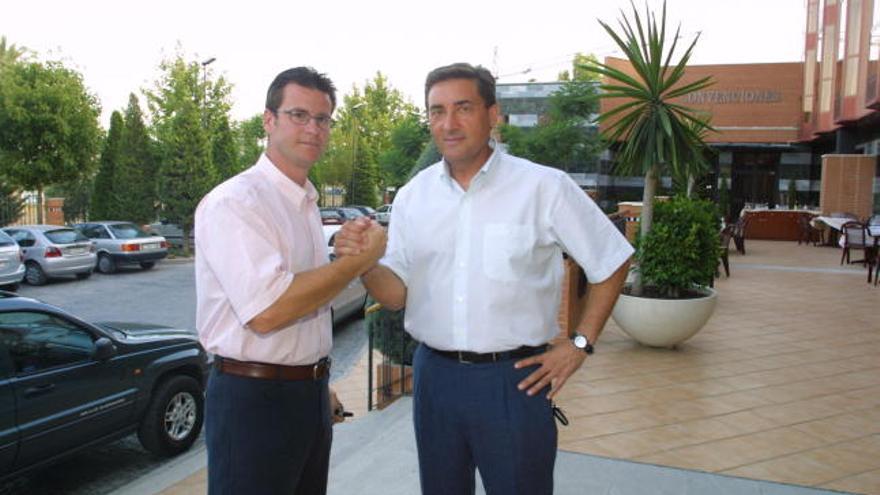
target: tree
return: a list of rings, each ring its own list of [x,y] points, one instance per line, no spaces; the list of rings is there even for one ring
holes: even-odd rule
[[[549,165],[569,172],[582,171],[597,161],[599,146],[599,139],[588,124],[592,116],[598,109],[598,96],[595,84],[591,82],[575,81],[568,81],[548,99],[549,108],[547,113],[533,129],[524,129],[509,125],[502,125],[500,129],[503,140],[512,154],[526,158],[538,163]]]
[[[430,139],[430,133],[427,126],[418,114],[413,113],[406,116],[392,129],[390,139],[390,147],[380,154],[379,159],[380,167],[386,179],[386,186],[398,188],[408,180],[409,173],[419,157],[425,145]]]
[[[680,33],[680,26],[671,38],[671,46],[666,33],[666,7],[664,2],[659,25],[655,15],[646,8],[645,23],[633,5],[632,21],[624,15],[619,23],[622,34],[618,34],[606,22],[598,21],[624,53],[634,72],[634,76],[607,64],[595,63],[583,65],[584,69],[605,77],[603,98],[623,98],[624,102],[599,116],[599,120],[608,126],[602,133],[608,142],[619,144],[616,156],[619,170],[628,174],[639,171],[645,178],[642,207],[640,235],[644,236],[651,230],[656,183],[662,172],[671,170],[674,176],[694,157],[701,155],[705,146],[699,131],[710,126],[691,109],[671,100],[705,88],[713,83],[708,76],[690,83],[682,83],[681,79],[699,36],[695,37],[676,64],[672,63]],[[633,295],[640,295],[642,290],[641,276],[637,276],[633,286]]]
[[[266,137],[263,125],[263,114],[257,114],[252,117],[243,121],[236,123],[234,127],[234,134],[237,142],[238,156],[238,170],[243,170],[254,164],[265,149],[265,143]]]
[[[26,48],[15,46],[17,45],[8,43],[5,36],[0,36],[0,70],[1,72],[4,68],[22,60],[29,52]]]
[[[117,190],[118,185],[125,179],[119,175],[120,160],[124,151],[122,137],[124,123],[122,116],[118,111],[114,111],[111,116],[110,127],[101,154],[99,167],[94,183],[91,204],[91,212],[96,219],[107,220],[115,220],[125,218],[124,212],[120,211],[120,195]]]
[[[158,164],[156,144],[150,137],[138,99],[134,94],[130,94],[128,105],[125,111],[122,138],[122,149],[117,177],[121,178],[117,185],[119,209],[126,219],[142,225],[155,220],[155,209],[158,201],[157,178],[157,170]]]
[[[91,199],[94,187],[94,177],[89,176],[85,176],[76,181],[53,185],[46,188],[46,193],[47,197],[61,197],[65,199],[62,208],[65,223],[74,223],[88,220],[90,216]]]
[[[0,180],[0,226],[5,226],[15,221],[19,218],[24,207],[24,202],[19,191],[14,188],[4,180]]]
[[[180,226],[186,255],[190,252],[189,235],[193,227],[195,208],[200,200],[217,182],[211,156],[212,148],[208,133],[208,123],[213,120],[209,113],[220,110],[224,105],[217,103],[204,103],[203,96],[208,90],[200,81],[200,64],[196,62],[186,62],[180,55],[173,60],[165,61],[160,65],[163,73],[154,90],[146,92],[153,116],[154,132],[157,138],[160,159],[158,184],[163,218]]]
[[[350,94],[346,95],[340,108],[337,113],[337,125],[328,148],[328,156],[321,162],[338,167],[346,157],[350,165],[346,179],[344,183],[347,187],[346,201],[352,204],[363,204],[374,206],[378,203],[377,191],[396,179],[393,175],[379,165],[379,157],[393,147],[391,137],[393,129],[406,119],[418,114],[417,108],[406,100],[400,91],[391,87],[383,74],[379,71],[374,78],[366,83],[362,94],[356,85]],[[335,171],[327,170],[328,175],[333,175]],[[325,166],[325,170],[333,167]]]
[[[218,120],[212,134],[212,155],[213,163],[218,175],[218,180],[222,181],[235,175],[242,170],[239,157],[236,142],[236,138],[230,125],[229,119],[225,116],[221,116]]]
[[[31,62],[14,64],[0,71],[0,158],[6,178],[22,189],[38,191],[38,221],[43,223],[42,193],[46,185],[77,180],[91,173],[95,166],[101,135],[98,119],[101,110],[97,100],[85,87],[80,74],[63,66],[57,62]]]
[[[429,139],[422,150],[415,164],[410,171],[407,178],[407,181],[411,179],[421,171],[436,163],[442,159],[442,155],[436,145],[433,139]]]

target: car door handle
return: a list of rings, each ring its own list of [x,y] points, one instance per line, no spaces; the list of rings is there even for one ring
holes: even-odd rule
[[[51,383],[46,383],[48,384],[44,384],[32,387],[26,388],[24,392],[24,397],[30,397],[42,395],[50,392],[55,389],[55,384]]]

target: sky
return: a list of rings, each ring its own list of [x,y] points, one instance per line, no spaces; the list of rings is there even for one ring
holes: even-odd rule
[[[262,112],[267,86],[279,71],[306,64],[330,75],[342,96],[355,85],[362,88],[379,70],[416,105],[422,107],[424,78],[431,69],[457,61],[484,65],[499,76],[499,82],[554,81],[559,71],[569,68],[574,53],[592,53],[601,58],[621,55],[597,20],[616,25],[623,11],[631,13],[629,0],[451,0],[427,3],[421,0],[322,1],[277,1],[211,2],[199,0],[156,0],[136,3],[124,0],[58,0],[26,1],[7,2],[0,10],[0,33],[11,43],[34,50],[40,59],[60,60],[82,73],[86,85],[102,104],[102,124],[106,126],[112,111],[124,109],[131,91],[141,97],[141,90],[152,87],[159,76],[158,64],[180,52],[189,60],[217,59],[208,67],[212,75],[223,74],[233,85],[233,117],[240,120]],[[697,65],[803,61],[806,0],[667,0],[668,27],[679,26],[685,41],[701,35],[691,61]],[[647,4],[659,12],[661,0],[647,0]],[[646,0],[636,0],[636,6],[643,12]]]

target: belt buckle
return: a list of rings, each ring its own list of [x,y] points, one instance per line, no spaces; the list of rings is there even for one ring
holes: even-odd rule
[[[473,363],[475,362],[464,359],[464,352],[458,350],[457,354],[458,362],[461,364],[475,364]]]
[[[320,369],[323,363],[319,361],[319,362],[313,365],[313,371],[312,369],[313,375],[313,380],[315,380],[319,379]]]

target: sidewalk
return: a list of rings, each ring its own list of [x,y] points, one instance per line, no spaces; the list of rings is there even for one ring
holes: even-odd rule
[[[676,350],[650,349],[637,346],[610,321],[593,357],[569,382],[558,401],[571,420],[571,426],[560,428],[560,453],[556,468],[557,493],[584,493],[592,489],[617,493],[824,493],[781,483],[868,494],[880,494],[880,345],[880,326],[877,322],[880,288],[866,285],[864,267],[839,265],[840,250],[781,242],[747,240],[745,256],[731,251],[731,279],[718,279],[719,302],[714,316],[699,334]],[[356,412],[356,420],[336,428],[331,473],[331,493],[418,493],[418,481],[407,399],[383,411],[366,414],[366,355],[349,375],[333,383],[348,408]],[[179,472],[155,473],[118,491],[122,493],[205,494],[204,454],[195,453],[177,464]]]

